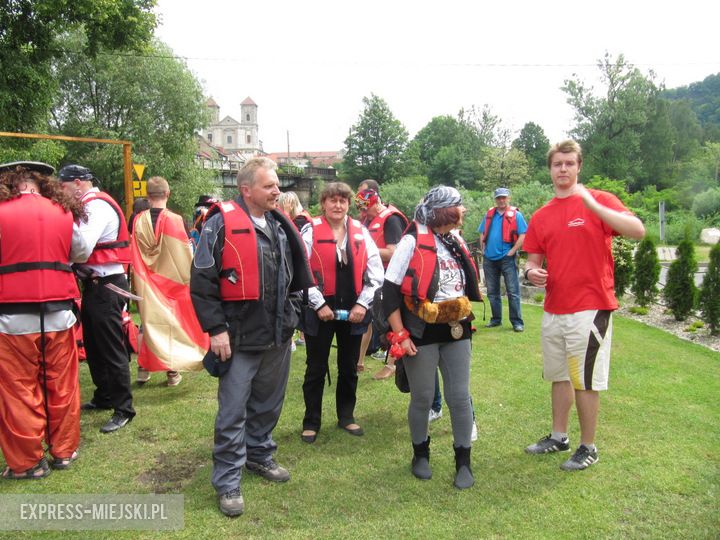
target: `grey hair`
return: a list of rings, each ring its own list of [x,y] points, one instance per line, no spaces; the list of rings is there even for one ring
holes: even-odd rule
[[[271,159],[264,157],[256,157],[247,161],[239,171],[237,177],[238,188],[243,185],[250,186],[254,183],[257,171],[262,168],[268,170],[277,170],[277,164]]]

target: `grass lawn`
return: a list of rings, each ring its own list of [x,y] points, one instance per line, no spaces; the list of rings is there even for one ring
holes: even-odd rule
[[[454,467],[449,413],[431,425],[433,479],[422,483],[408,471],[412,452],[406,420],[407,395],[398,392],[391,381],[376,382],[371,377],[381,364],[368,358],[360,380],[356,418],[366,431],[364,438],[352,437],[335,427],[334,388],[326,388],[325,423],[314,445],[302,443],[299,436],[304,409],[301,387],[304,370],[304,350],[301,346],[294,355],[285,408],[274,434],[279,446],[278,461],[292,471],[290,483],[275,485],[249,474],[243,477],[246,514],[233,520],[220,515],[210,480],[216,381],[203,372],[187,374],[178,388],[166,388],[163,374],[156,374],[143,388],[133,387],[138,415],[124,430],[106,436],[97,432],[109,413],[83,413],[81,457],[69,471],[55,471],[48,479],[32,482],[0,481],[0,493],[184,493],[185,500],[184,530],[175,532],[5,532],[3,538],[510,538],[720,538],[720,355],[634,321],[616,318],[610,391],[603,393],[598,440],[601,461],[586,471],[566,474],[558,466],[570,455],[527,456],[522,449],[550,431],[549,384],[541,380],[540,307],[524,305],[526,332],[516,335],[509,327],[485,329],[481,318],[477,321],[472,369],[472,390],[480,434],[472,455],[476,485],[462,493],[452,486]],[[80,371],[84,400],[89,399],[93,388],[85,365]],[[575,446],[579,437],[576,418],[573,412],[570,437]]]

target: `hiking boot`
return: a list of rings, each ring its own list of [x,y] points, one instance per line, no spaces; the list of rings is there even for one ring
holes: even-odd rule
[[[582,444],[581,444],[570,458],[562,464],[560,466],[561,470],[570,471],[584,470],[599,460],[597,449],[593,450]]]
[[[472,473],[470,456],[471,452],[471,448],[467,447],[460,447],[454,446],[456,469],[456,475],[454,481],[454,486],[458,489],[466,489],[472,487],[475,481]]]
[[[430,436],[423,443],[417,444],[412,444],[414,453],[411,464],[412,474],[417,478],[423,480],[428,480],[433,476],[430,468],[429,461],[430,454],[429,452]]]
[[[541,454],[557,452],[565,452],[570,450],[569,439],[565,439],[564,441],[559,441],[552,438],[550,434],[537,442],[525,448],[525,452],[532,454]]]
[[[429,415],[428,419],[430,423],[434,422],[442,417],[442,410],[436,411],[432,409],[429,411]]]
[[[138,367],[137,373],[136,382],[140,384],[143,384],[149,381],[151,377],[151,375],[149,371],[141,367]]]
[[[244,500],[239,488],[236,488],[219,496],[219,508],[223,514],[229,517],[235,517],[241,515],[244,511]]]
[[[182,375],[176,371],[167,371],[167,386],[172,387],[179,385],[182,379]]]
[[[267,480],[275,482],[284,482],[290,480],[290,475],[288,470],[280,466],[272,458],[263,463],[254,462],[247,460],[245,465],[247,470],[261,476]]]

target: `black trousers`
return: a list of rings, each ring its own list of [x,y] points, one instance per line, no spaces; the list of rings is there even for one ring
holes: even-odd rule
[[[122,326],[122,314],[125,304],[125,299],[103,285],[111,283],[123,289],[128,290],[127,280],[125,274],[116,274],[105,278],[85,280],[83,289],[81,318],[83,327],[83,339],[87,355],[87,361],[93,382],[96,387],[93,398],[94,403],[102,407],[112,407],[115,412],[131,417],[135,415],[132,403],[129,362],[129,358]]]
[[[325,377],[329,367],[329,355],[334,336],[337,342],[337,363],[338,373],[336,382],[336,411],[339,425],[344,426],[354,423],[354,412],[358,377],[356,369],[362,335],[350,335],[351,324],[346,321],[334,320],[320,323],[317,336],[305,335],[307,360],[303,391],[306,410],[303,422],[303,430],[319,431],[321,424],[322,406]]]

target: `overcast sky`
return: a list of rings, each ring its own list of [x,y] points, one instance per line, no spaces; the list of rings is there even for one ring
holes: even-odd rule
[[[373,93],[383,98],[412,136],[436,115],[456,115],[461,108],[489,106],[514,133],[530,120],[540,125],[552,143],[565,136],[573,124],[573,113],[560,86],[575,73],[599,89],[597,62],[608,51],[614,56],[621,54],[647,74],[651,69],[668,88],[690,84],[720,71],[720,3],[716,0],[655,1],[613,0],[567,3],[532,1],[485,2],[478,0],[411,1],[399,0],[266,0],[246,3],[235,0],[158,0],[157,12],[161,21],[156,35],[182,57],[220,107],[220,114],[240,119],[240,102],[249,96],[257,103],[260,138],[266,152],[286,152],[288,131],[291,151],[337,151],[362,111],[362,98]]]

